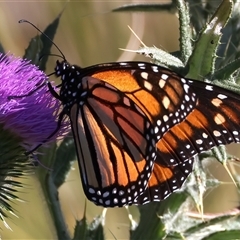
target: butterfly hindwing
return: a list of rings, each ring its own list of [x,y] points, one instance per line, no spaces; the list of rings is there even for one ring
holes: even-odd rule
[[[165,165],[160,152],[158,151],[157,157],[155,162],[153,171],[150,179],[149,180],[148,185],[144,193],[138,197],[134,200],[134,204],[138,204],[140,205],[155,201],[160,201],[166,198],[172,193],[180,189],[187,178],[192,171],[193,163],[193,159],[190,159],[184,162],[174,166],[169,166]]]
[[[239,129],[240,123],[240,96],[225,89],[198,81],[189,80],[189,85],[197,94],[197,104],[192,112],[180,123],[171,128],[157,144],[158,148],[163,153],[165,160],[167,160],[169,165],[175,165],[187,160],[200,153],[208,150],[216,146],[224,145],[240,141],[240,133]]]

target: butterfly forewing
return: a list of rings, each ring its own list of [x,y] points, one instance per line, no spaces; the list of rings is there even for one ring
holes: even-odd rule
[[[87,95],[84,103],[80,107],[76,104],[71,108],[70,115],[73,132],[78,155],[79,164],[85,193],[88,198],[95,203],[106,207],[121,206],[132,203],[135,197],[143,193],[146,187],[151,174],[156,153],[154,137],[150,122],[140,108],[138,108],[132,100],[112,86],[99,80],[90,77],[83,79],[82,84],[85,89],[81,91],[87,91]]]
[[[186,83],[185,79],[180,77],[176,74],[168,70],[152,64],[128,62],[126,63],[111,63],[111,70],[107,70],[110,68],[106,65],[101,65],[101,72],[92,73],[93,77],[100,79],[114,86],[118,89],[123,92],[138,105],[151,121],[155,128],[155,135],[159,140],[166,131],[176,124],[182,121],[194,108],[196,104],[196,95]]]

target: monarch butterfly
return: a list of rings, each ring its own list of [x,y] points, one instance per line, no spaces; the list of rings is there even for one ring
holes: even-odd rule
[[[223,145],[233,142],[239,142],[240,106],[240,96],[225,89],[195,80],[185,79],[170,70],[150,63],[138,62],[126,62],[101,64],[84,68],[74,65],[70,65],[65,59],[61,62],[57,61],[55,71],[56,77],[61,77],[62,81],[59,97],[63,104],[63,110],[60,120],[65,114],[69,115],[77,152],[83,186],[87,198],[96,204],[106,207],[111,207],[135,204],[143,204],[153,201],[159,201],[166,198],[169,194],[180,188],[183,183],[192,170],[194,156],[215,146]],[[135,166],[143,161],[145,167],[139,168]],[[153,149],[155,142],[157,147],[157,154]],[[52,93],[56,95],[53,89],[49,86]],[[141,127],[136,123],[141,122]]]
[[[135,204],[143,204],[153,201],[159,201],[164,199],[170,194],[180,188],[192,170],[194,156],[215,146],[224,145],[234,142],[240,142],[240,133],[239,129],[240,119],[240,96],[223,88],[195,80],[187,79],[170,70],[150,63],[140,62],[119,62],[100,64],[84,68],[74,65],[70,65],[66,60],[60,49],[53,43],[63,56],[63,62],[56,61],[55,75],[62,78],[59,95],[48,82],[50,92],[63,103],[63,110],[59,117],[59,128],[65,114],[69,116],[76,148],[84,192],[88,199],[98,205],[109,207],[121,206]],[[24,19],[19,22],[27,22],[41,32],[36,26]],[[50,135],[55,134],[58,129]]]

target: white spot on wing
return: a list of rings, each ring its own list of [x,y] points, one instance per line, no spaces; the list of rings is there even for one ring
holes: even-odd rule
[[[207,137],[208,139],[208,135],[206,133],[202,133],[202,137],[206,139]]]
[[[215,123],[219,125],[223,124],[226,120],[225,120],[224,116],[218,113],[218,114],[215,115],[214,118]]]
[[[161,124],[161,120],[157,120],[157,125],[160,126]]]
[[[185,84],[183,85],[185,86],[183,86],[186,93],[188,93],[189,87],[189,85]]]
[[[166,96],[164,96],[162,102],[163,105],[165,109],[168,109],[170,104],[170,99]]]
[[[222,104],[222,100],[221,100],[218,98],[214,98],[214,100],[213,98],[211,102],[214,106],[218,107]]]
[[[162,74],[161,77],[163,80],[167,80],[169,76],[166,74]]]
[[[164,115],[163,118],[164,122],[167,122],[169,119],[170,118],[166,115]]]
[[[166,83],[166,81],[162,79],[160,79],[159,82],[159,86],[160,88],[164,88],[164,87]]]
[[[158,67],[156,66],[152,66],[152,70],[155,72],[158,72]]]
[[[220,99],[226,99],[227,97],[227,96],[222,94],[218,94],[217,98],[218,97]]]
[[[186,79],[182,78],[181,79],[182,83],[186,83]]]
[[[148,79],[148,73],[146,72],[141,72],[141,77],[144,79]]]
[[[187,101],[191,100],[190,99],[188,95],[185,95],[185,100]]]
[[[154,128],[154,133],[157,134],[159,130],[159,128],[157,127]]]
[[[221,133],[219,131],[215,130],[214,129],[213,133],[215,137],[217,137],[221,136]]]
[[[207,85],[205,88],[206,90],[213,91],[213,86]]]
[[[153,87],[153,86],[150,82],[146,81],[144,81],[144,87],[150,91],[152,91]]]
[[[197,144],[201,145],[203,143],[202,139],[197,139],[196,142]]]

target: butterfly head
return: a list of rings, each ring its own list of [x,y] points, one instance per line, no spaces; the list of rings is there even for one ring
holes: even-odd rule
[[[62,86],[61,87],[59,94],[60,98],[65,109],[65,111],[67,114],[75,103],[80,101],[81,103],[86,97],[86,91],[83,91],[82,86],[82,80],[81,75],[82,71],[81,67],[74,65],[69,64],[65,59],[62,61],[58,61],[56,62],[55,73],[56,77],[61,77],[61,79],[62,83],[58,86]]]
[[[68,74],[71,68],[71,65],[65,60],[61,61],[61,62],[57,60],[55,70],[55,74],[57,77],[61,77],[62,81],[65,81],[66,77],[65,78],[66,74]]]

